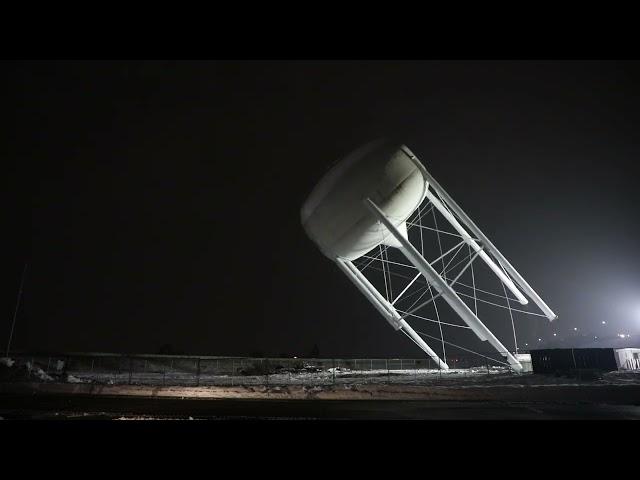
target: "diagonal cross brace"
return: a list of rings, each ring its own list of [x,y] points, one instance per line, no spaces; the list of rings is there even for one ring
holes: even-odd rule
[[[500,354],[504,356],[515,371],[520,372],[523,368],[519,361],[515,358],[471,310],[451,287],[416,249],[400,232],[396,226],[389,220],[381,209],[371,200],[367,198],[363,201],[375,218],[385,226],[401,245],[399,249],[407,259],[417,268],[440,295],[482,341],[488,341]]]

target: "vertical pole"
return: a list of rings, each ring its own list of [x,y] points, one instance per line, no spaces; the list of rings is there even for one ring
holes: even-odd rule
[[[132,382],[132,376],[133,362],[133,358],[131,357],[129,357],[129,380],[128,382],[130,386]]]
[[[335,385],[336,375],[336,364],[335,359],[332,359],[333,372],[332,379],[334,385]]]
[[[267,387],[268,387],[268,373],[266,368],[265,367],[265,358],[261,359],[261,364],[263,372],[265,372],[265,379]]]
[[[198,387],[200,383],[200,366],[201,358],[198,358],[197,361],[197,366],[196,379],[196,383]]]
[[[22,275],[17,299],[16,306],[13,317],[12,324],[8,341],[6,352],[6,357],[9,358],[10,347],[12,340],[15,325],[23,289],[24,279],[26,274],[27,266],[27,262],[25,264]]]
[[[387,371],[387,382],[389,385],[390,381],[390,377],[389,362],[388,358],[386,359],[385,360]]]
[[[48,360],[47,369],[46,373],[49,374],[50,365],[51,357],[48,357]]]
[[[231,383],[232,387],[234,384],[235,366],[235,360],[232,359],[232,368]]]

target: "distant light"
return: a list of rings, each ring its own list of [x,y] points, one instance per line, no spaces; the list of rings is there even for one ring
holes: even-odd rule
[[[577,331],[577,327],[574,327],[574,331]]]
[[[554,338],[556,336],[558,335],[555,333],[553,333]]]
[[[606,324],[606,321],[603,320],[601,323],[604,325]]]
[[[528,343],[525,343],[525,346],[528,346]]]
[[[595,337],[593,338],[597,340],[599,338],[597,336],[593,336]]]
[[[538,338],[539,343],[541,340],[541,338]]]
[[[297,359],[297,356],[292,357],[295,359]]]
[[[621,338],[625,338],[625,336],[626,335],[622,334],[617,335]]]

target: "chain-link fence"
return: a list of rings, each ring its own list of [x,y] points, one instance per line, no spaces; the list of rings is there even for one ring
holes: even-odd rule
[[[262,358],[156,355],[124,355],[91,353],[51,355],[15,354],[11,356],[11,375],[5,375],[4,381],[23,381],[28,380],[73,383],[90,383],[116,385],[193,386],[223,386],[252,385],[267,386],[375,383],[425,383],[444,379],[473,377],[511,373],[510,369],[493,361],[475,356],[448,357],[449,371],[440,370],[431,358],[413,359],[329,359],[291,358]]]

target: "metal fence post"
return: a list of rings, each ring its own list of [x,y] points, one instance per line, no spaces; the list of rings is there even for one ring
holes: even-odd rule
[[[333,372],[332,377],[333,384],[335,385],[336,375],[336,364],[335,359],[332,359]]]
[[[198,358],[197,361],[196,381],[196,386],[199,386],[200,382],[200,366],[201,358]]]
[[[385,359],[387,371],[387,383],[390,384],[390,374],[389,363],[388,359]]]
[[[235,366],[235,360],[232,359],[232,368],[231,383],[232,387],[234,384]]]

